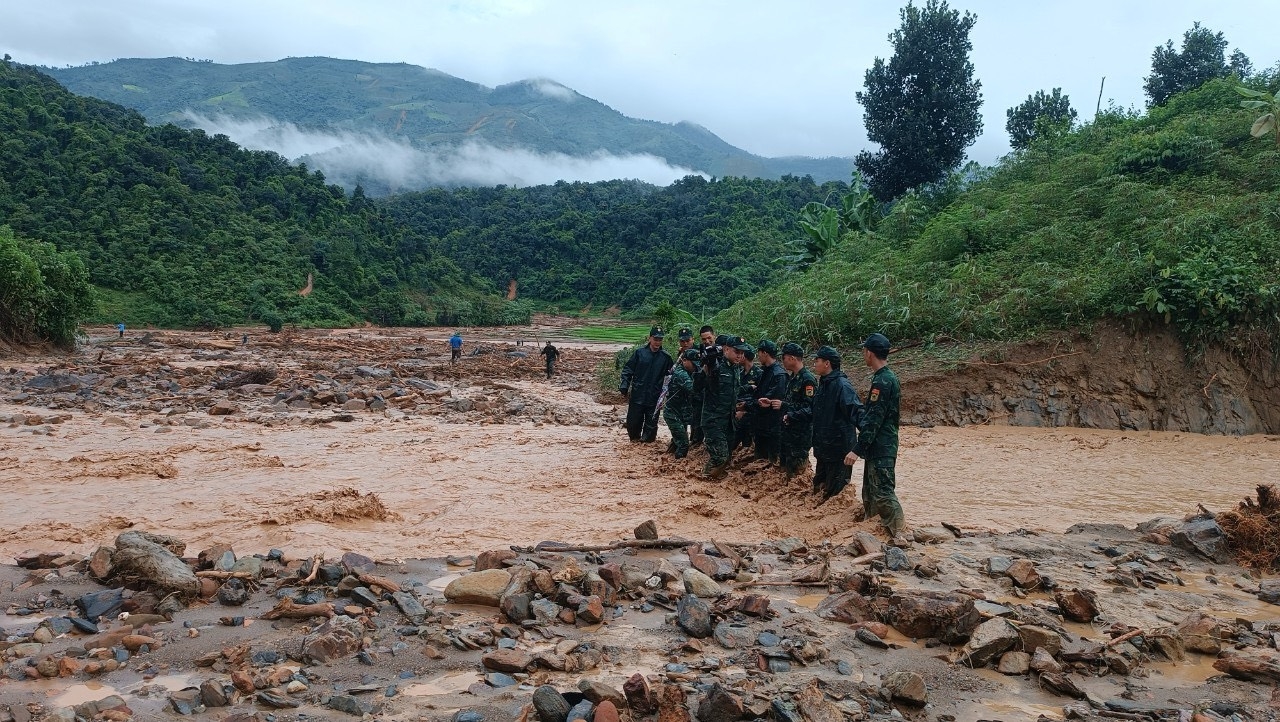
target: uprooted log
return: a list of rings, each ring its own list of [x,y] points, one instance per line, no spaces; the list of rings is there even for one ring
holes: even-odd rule
[[[1238,655],[1231,655],[1217,660],[1212,664],[1215,669],[1236,678],[1248,681],[1280,683],[1280,659],[1270,657]]]
[[[262,620],[275,620],[285,618],[303,619],[320,616],[331,618],[335,616],[334,604],[327,602],[301,605],[297,604],[290,598],[286,597],[282,600],[271,610],[261,615]]]
[[[397,583],[384,577],[363,573],[358,573],[355,575],[358,580],[371,587],[378,587],[392,593],[400,592],[402,589]]]
[[[129,581],[138,581],[149,587],[166,592],[176,592],[186,595],[194,595],[199,590],[199,582],[194,572],[180,557],[185,549],[185,544],[176,538],[139,531],[129,531],[118,536],[115,541],[116,549],[111,558],[114,575]]]

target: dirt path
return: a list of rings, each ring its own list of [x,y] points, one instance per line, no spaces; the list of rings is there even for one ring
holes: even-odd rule
[[[129,525],[184,537],[197,549],[220,540],[248,548],[288,547],[297,550],[353,550],[388,558],[420,557],[547,540],[605,541],[628,536],[634,524],[653,517],[664,534],[746,540],[796,535],[812,540],[842,537],[858,504],[854,487],[817,510],[800,481],[789,483],[772,473],[738,473],[718,485],[693,478],[701,459],[678,463],[661,455],[661,445],[630,445],[618,428],[539,424],[468,425],[425,419],[390,420],[370,413],[344,424],[267,426],[229,419],[205,428],[106,423],[102,414],[75,413],[50,436],[31,436],[20,426],[0,429],[0,484],[6,499],[0,511],[0,556],[35,548],[72,548],[85,553]],[[913,525],[947,521],[966,527],[1009,530],[1021,527],[1058,531],[1083,520],[1134,523],[1161,515],[1180,516],[1200,503],[1217,510],[1231,506],[1280,469],[1280,438],[1259,436],[1234,438],[1151,432],[1113,432],[986,427],[904,429],[899,492]],[[329,508],[319,496],[345,488],[376,494],[396,519],[327,519]],[[530,386],[531,392],[587,407],[595,404],[583,393]]]

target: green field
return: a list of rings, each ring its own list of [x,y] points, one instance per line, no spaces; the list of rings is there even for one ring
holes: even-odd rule
[[[646,325],[628,325],[626,326],[585,326],[569,329],[568,334],[575,338],[591,341],[632,344],[641,344],[647,337],[650,326]]]

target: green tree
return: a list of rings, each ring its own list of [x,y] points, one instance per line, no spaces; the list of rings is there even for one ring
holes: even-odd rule
[[[1209,80],[1234,73],[1243,77],[1251,73],[1252,63],[1240,50],[1233,51],[1229,63],[1225,53],[1228,43],[1222,32],[1214,32],[1195,21],[1192,28],[1184,33],[1181,50],[1176,50],[1171,39],[1162,46],[1157,46],[1152,55],[1152,71],[1145,81],[1144,88],[1150,106],[1162,106],[1174,95],[1197,88]]]
[[[19,343],[49,342],[62,347],[74,346],[79,319],[92,310],[92,297],[87,272],[79,257],[73,253],[60,253],[50,244],[16,238],[8,226],[0,226],[0,338]]]
[[[862,151],[855,160],[856,167],[869,181],[872,192],[881,200],[894,199],[910,188],[939,180],[962,163],[966,149],[981,134],[981,83],[973,78],[974,68],[969,56],[973,47],[969,35],[978,17],[950,9],[946,0],[928,0],[922,9],[910,3],[901,10],[902,25],[889,36],[895,52],[887,62],[879,57],[865,74],[864,89],[855,96],[863,105],[868,137],[882,148],[877,152]]]
[[[1069,130],[1077,118],[1077,113],[1070,105],[1069,97],[1061,92],[1061,88],[1055,88],[1048,94],[1041,90],[1030,96],[1022,103],[1007,110],[1007,118],[1006,129],[1009,134],[1011,147],[1018,151],[1028,148],[1038,137],[1043,137],[1045,129],[1054,129]]]

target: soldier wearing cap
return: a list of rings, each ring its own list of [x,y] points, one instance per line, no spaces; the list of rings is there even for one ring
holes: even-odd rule
[[[694,346],[694,340],[692,331],[687,328],[681,328],[678,333],[678,347],[677,360],[686,351]]]
[[[676,459],[686,458],[690,446],[688,430],[693,411],[693,378],[700,354],[696,349],[689,348],[679,355],[679,362],[674,365],[668,385],[663,415],[672,436],[672,449]]]
[[[819,381],[804,364],[804,349],[795,343],[785,343],[781,350],[783,366],[786,372],[786,393],[781,401],[774,401],[772,405],[782,414],[782,426],[780,440],[780,461],[789,478],[807,472],[809,468],[809,454],[812,444],[812,405]]]
[[[762,339],[757,345],[757,355],[760,370],[752,398],[747,402],[746,407],[750,412],[753,439],[756,459],[764,459],[777,464],[780,460],[781,413],[780,404],[775,407],[774,402],[780,402],[786,394],[786,373],[777,359],[779,352],[777,345],[772,340]]]
[[[735,434],[730,449],[731,454],[740,446],[750,447],[753,443],[754,408],[752,406],[762,368],[755,362],[755,349],[742,338],[738,337],[735,342],[742,352],[742,358],[739,364],[741,371],[741,380],[739,386],[739,395],[735,408]]]
[[[651,442],[656,439],[657,429],[656,406],[662,391],[662,383],[674,364],[672,357],[661,347],[665,333],[659,326],[653,326],[650,331],[647,344],[635,350],[622,369],[619,387],[619,392],[628,399],[628,409],[625,423],[630,441]]]
[[[693,410],[690,431],[690,447],[703,443],[703,431],[701,425],[702,409],[705,392],[705,374],[694,372]],[[699,331],[699,342],[693,347],[701,353],[708,347],[715,344],[715,335],[713,327],[709,325],[703,325]],[[696,367],[699,362],[695,362]]]
[[[812,442],[816,465],[813,487],[815,492],[822,492],[824,501],[838,494],[850,481],[852,469],[846,463],[848,453],[855,447],[856,429],[862,406],[858,395],[841,368],[841,356],[833,347],[823,346],[815,354],[814,369],[819,377],[819,382],[809,414],[812,421]],[[797,416],[805,418],[801,411]]]
[[[862,497],[864,506],[864,519],[879,515],[883,527],[893,536],[903,531],[905,524],[903,511],[897,498],[895,468],[897,455],[901,389],[895,373],[886,365],[891,346],[889,339],[882,334],[872,333],[862,344],[864,360],[873,373],[867,404],[860,420],[857,444],[846,456],[845,463],[851,467],[860,456],[864,461]]]
[[[741,339],[719,336],[715,345],[722,349],[723,359],[714,360],[712,355],[704,353],[702,371],[704,375],[705,391],[702,415],[702,427],[709,458],[702,472],[703,477],[709,479],[719,479],[725,476],[730,457],[730,444],[733,438],[735,405],[738,397],[741,373],[740,364],[749,346]]]

